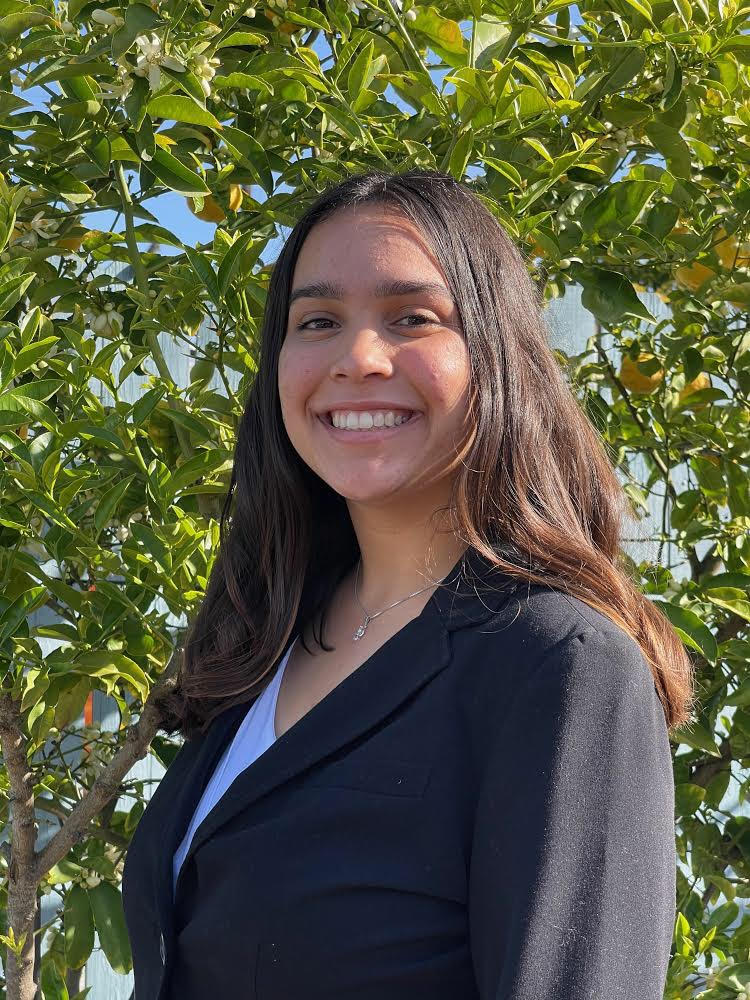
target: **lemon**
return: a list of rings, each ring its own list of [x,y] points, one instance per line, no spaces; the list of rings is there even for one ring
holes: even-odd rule
[[[675,279],[679,285],[692,291],[696,291],[704,285],[707,281],[715,276],[716,272],[702,263],[695,261],[688,266],[679,267],[675,271]]]
[[[679,394],[679,399],[682,404],[692,393],[700,390],[711,387],[711,381],[707,372],[700,372],[692,381],[686,384]],[[696,402],[692,405],[695,410],[704,409],[709,405],[705,400],[701,402]]]
[[[188,198],[187,201],[192,213],[204,221],[217,223],[222,222],[226,219],[226,215],[221,207],[211,194],[204,196],[204,207],[200,212],[196,211],[194,198]]]
[[[243,200],[243,188],[238,184],[231,184],[229,188],[229,199],[228,203],[229,207],[232,211],[238,211],[242,204]]]
[[[747,267],[750,263],[750,247],[745,244],[739,246],[735,236],[727,233],[721,226],[717,231],[717,235],[725,237],[713,247],[714,248],[724,268],[730,270],[735,267]]]
[[[663,379],[664,375],[663,369],[659,369],[651,375],[647,375],[637,367],[637,362],[643,362],[654,358],[653,354],[643,352],[638,355],[637,361],[625,354],[618,376],[623,385],[632,393],[640,394],[651,393],[657,388]]]

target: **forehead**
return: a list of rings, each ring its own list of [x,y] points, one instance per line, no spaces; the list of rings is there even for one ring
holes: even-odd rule
[[[407,218],[382,206],[365,205],[338,211],[334,215],[313,227],[302,245],[295,265],[290,304],[300,297],[303,288],[316,297],[343,298],[348,294],[362,293],[380,297],[425,293],[452,298],[442,267],[416,226]]]

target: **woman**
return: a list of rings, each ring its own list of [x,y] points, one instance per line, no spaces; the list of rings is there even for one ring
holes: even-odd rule
[[[471,189],[436,171],[355,175],[320,196],[295,226],[273,269],[262,331],[261,363],[241,423],[221,542],[202,608],[188,636],[179,686],[163,703],[164,729],[187,737],[142,816],[127,857],[123,890],[138,1000],[241,998],[264,1000],[662,1000],[675,915],[674,791],[668,728],[691,717],[691,663],[670,624],[627,578],[619,545],[625,495],[600,441],[572,395],[546,339],[537,295],[518,251]]]

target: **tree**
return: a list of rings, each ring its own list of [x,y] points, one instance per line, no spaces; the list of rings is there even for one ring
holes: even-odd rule
[[[134,762],[150,752],[167,761],[176,748],[159,735],[154,694],[175,683],[182,633],[152,608],[158,595],[177,619],[188,620],[198,606],[211,567],[239,412],[257,366],[257,337],[269,274],[261,256],[276,235],[327,184],[369,166],[438,168],[466,180],[526,252],[541,291],[552,299],[576,281],[600,328],[581,355],[558,356],[626,478],[636,514],[661,483],[666,500],[659,539],[677,543],[692,572],[681,580],[662,564],[632,564],[632,574],[669,616],[695,658],[701,713],[675,740],[679,911],[666,996],[722,999],[750,993],[750,919],[736,903],[750,896],[750,819],[722,808],[731,782],[742,804],[750,759],[750,548],[749,517],[750,275],[749,10],[730,0],[612,0],[571,5],[567,0],[468,0],[427,6],[389,0],[267,0],[262,9],[220,0],[67,2],[0,0],[0,455],[0,744],[3,756],[0,817],[11,824],[11,850],[0,858],[8,998],[64,997],[66,972],[85,963],[96,928],[113,969],[130,969],[118,890],[122,857],[143,807],[142,791],[125,780]],[[120,730],[91,744],[98,758],[71,772],[60,750],[92,688],[107,692],[121,712]],[[183,196],[190,211],[218,223],[211,243],[187,247],[144,204],[165,191]],[[40,969],[35,968],[33,934],[37,895],[54,885],[65,898]],[[165,338],[193,352],[190,387],[180,387],[161,350]],[[41,803],[60,818],[60,829],[43,851],[35,851],[35,810]],[[672,309],[669,322],[654,320],[634,286],[658,290]],[[88,228],[81,220],[103,209],[117,212],[111,231]],[[130,265],[133,281],[96,273],[108,261]],[[40,607],[55,612],[57,624],[31,628],[28,619]],[[147,391],[127,403],[122,384],[133,374]],[[209,348],[197,348],[195,332],[203,322],[213,331]],[[115,402],[104,406],[90,380],[104,383]],[[142,798],[134,808],[117,808],[126,790]],[[41,636],[60,640],[53,655],[41,654]]]

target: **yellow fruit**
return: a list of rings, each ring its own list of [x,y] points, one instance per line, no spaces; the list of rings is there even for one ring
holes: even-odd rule
[[[226,215],[221,207],[211,195],[206,195],[204,198],[204,207],[200,212],[196,211],[194,198],[188,198],[187,201],[191,211],[199,218],[207,222],[213,222],[218,223],[226,220]]]
[[[290,34],[299,30],[301,26],[287,21],[283,21],[275,26],[278,31]],[[280,16],[277,11],[270,8],[264,8],[264,14],[273,24],[273,17]],[[289,9],[294,9],[295,4],[290,0],[288,5]]]
[[[713,246],[724,268],[730,270],[735,267],[747,267],[750,263],[750,248],[746,245],[738,246],[738,241],[734,235],[727,234],[721,226],[717,232],[718,236],[725,236],[720,242]]]
[[[664,375],[663,369],[659,369],[651,375],[647,375],[638,368],[635,360],[625,355],[618,375],[621,382],[630,392],[640,394],[653,392],[659,385],[663,379]],[[648,353],[639,353],[637,361],[642,362],[652,359],[655,355]]]
[[[230,184],[229,191],[229,202],[228,200],[229,208],[233,211],[238,211],[242,204],[243,198],[243,192],[242,187],[238,184]]]
[[[679,285],[692,291],[696,291],[703,286],[706,281],[714,277],[716,272],[711,269],[704,264],[694,260],[692,264],[675,269],[675,279]]]
[[[91,230],[82,230],[80,231],[72,230],[69,234],[63,237],[57,238],[55,241],[56,245],[61,246],[74,252],[79,250],[84,239],[90,234]]]
[[[711,383],[710,376],[705,372],[700,372],[695,379],[685,385],[679,394],[679,401],[683,402],[694,392],[711,387]],[[706,408],[709,402],[705,401],[693,403],[693,408],[697,410]]]

